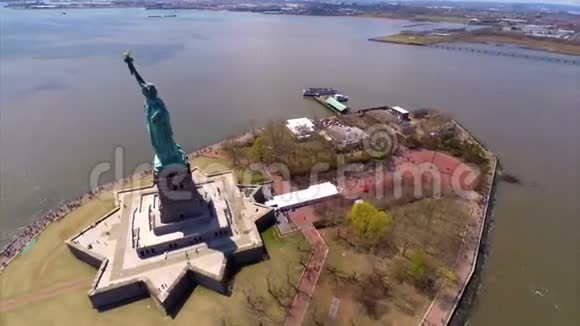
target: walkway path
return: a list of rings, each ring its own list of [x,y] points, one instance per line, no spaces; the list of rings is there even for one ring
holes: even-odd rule
[[[309,242],[312,248],[312,252],[298,285],[298,290],[289,307],[287,313],[284,323],[287,326],[300,326],[306,314],[310,301],[315,289],[328,253],[328,248],[323,238],[313,225],[314,210],[312,206],[306,206],[288,213],[289,220],[302,232]],[[283,180],[283,178],[274,171],[269,171],[273,180],[272,189],[276,194],[283,194],[295,190],[288,181]],[[227,158],[221,147],[213,145],[203,150],[199,154],[212,157],[219,159],[223,159]]]
[[[476,253],[479,249],[479,231],[482,229],[484,220],[482,211],[479,207],[473,210],[468,224],[465,231],[463,243],[457,258],[453,271],[456,277],[456,281],[452,284],[444,284],[429,307],[425,315],[421,324],[425,326],[447,325],[455,309],[454,309],[463,292],[464,288],[470,279],[472,273],[471,268],[475,265],[477,257]]]
[[[471,220],[467,225],[463,239],[463,244],[458,255],[456,263],[453,271],[456,277],[456,281],[452,284],[444,284],[429,307],[422,320],[421,326],[429,326],[448,325],[469,282],[475,271],[477,261],[488,209],[494,182],[497,165],[497,161],[494,157],[490,188],[486,197],[481,201],[482,205],[474,205],[471,211]]]
[[[323,238],[313,225],[313,218],[315,214],[313,207],[311,205],[302,207],[288,213],[289,220],[299,228],[311,245],[312,252],[298,285],[298,291],[288,309],[284,325],[289,326],[297,326],[301,325],[308,309],[309,304],[324,265],[328,252],[328,248]],[[271,172],[273,181],[273,189],[276,194],[282,194],[292,191],[292,187],[277,174]]]
[[[292,222],[296,224],[303,233],[311,245],[312,253],[298,285],[298,291],[293,300],[289,308],[284,324],[287,326],[297,326],[301,325],[308,308],[312,296],[324,265],[328,252],[328,248],[323,238],[313,225],[311,219],[314,212],[312,206],[306,206],[291,212],[289,216]]]
[[[40,301],[55,297],[64,293],[84,288],[88,290],[93,279],[92,277],[90,278],[80,278],[60,283],[48,288],[43,289],[36,292],[15,298],[0,301],[0,313],[2,313],[16,308],[20,306],[34,303]]]

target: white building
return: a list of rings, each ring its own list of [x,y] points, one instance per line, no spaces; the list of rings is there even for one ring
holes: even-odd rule
[[[399,106],[394,106],[388,110],[400,120],[408,120],[409,118],[409,111]]]
[[[315,128],[313,121],[307,118],[299,118],[295,119],[290,119],[286,121],[286,127],[296,140],[301,141],[306,140],[311,137],[312,133],[315,131],[314,126]]]

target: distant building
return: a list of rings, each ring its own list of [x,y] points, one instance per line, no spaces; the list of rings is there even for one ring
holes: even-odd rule
[[[505,18],[501,18],[500,21],[505,22],[511,24],[526,24],[528,21],[525,19],[515,19]]]
[[[298,118],[296,119],[290,119],[286,121],[286,127],[295,139],[299,141],[303,141],[309,139],[312,135],[315,130],[315,126],[311,119],[305,118]]]
[[[496,18],[478,18],[480,19],[475,18],[471,18],[468,22],[468,25],[495,25],[501,22],[500,21],[500,20]]]

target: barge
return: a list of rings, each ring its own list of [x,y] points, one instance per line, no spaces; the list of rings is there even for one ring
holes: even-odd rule
[[[337,90],[333,88],[307,88],[303,90],[303,96],[309,96],[313,97],[317,96],[334,95],[338,93],[338,90]]]

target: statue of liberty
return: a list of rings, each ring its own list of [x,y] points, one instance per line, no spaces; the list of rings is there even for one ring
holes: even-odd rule
[[[145,121],[146,127],[150,140],[155,152],[153,163],[154,172],[158,173],[166,166],[178,164],[179,165],[187,166],[187,159],[182,149],[173,139],[173,133],[170,121],[170,117],[164,103],[158,96],[156,87],[151,83],[144,81],[134,66],[130,51],[124,54],[124,60],[127,64],[131,73],[136,79],[145,97]]]
[[[168,112],[163,101],[158,96],[156,87],[152,83],[145,82],[134,66],[132,56],[127,51],[124,55],[124,60],[127,64],[131,73],[137,81],[145,98],[145,123],[150,140],[155,152],[153,163],[154,176],[153,180],[158,190],[160,204],[159,208],[161,223],[170,223],[193,217],[202,216],[207,204],[197,190],[190,173],[190,167],[186,157],[180,146],[173,139],[173,133]]]

